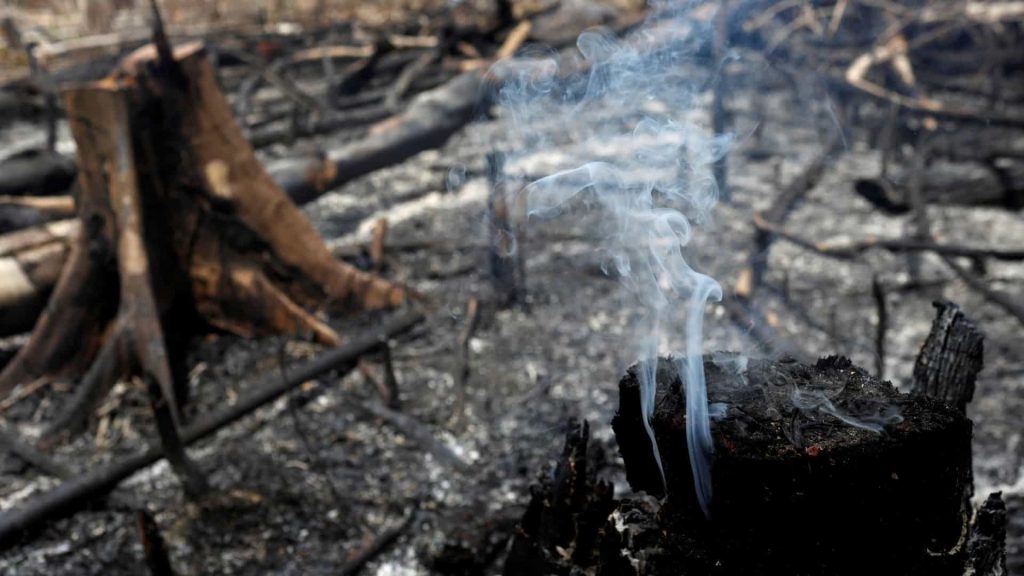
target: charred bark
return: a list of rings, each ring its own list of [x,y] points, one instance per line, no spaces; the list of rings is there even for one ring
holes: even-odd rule
[[[793,361],[756,360],[733,354],[714,354],[704,359],[708,379],[714,448],[710,517],[706,517],[696,501],[686,442],[686,413],[678,360],[660,359],[656,368],[658,388],[651,425],[665,470],[663,483],[641,415],[637,365],[620,382],[620,406],[612,424],[634,493],[608,503],[594,541],[572,539],[581,508],[563,502],[561,495],[571,494],[574,502],[599,502],[601,487],[559,474],[533,488],[533,497],[516,533],[505,573],[628,575],[829,575],[880,574],[892,576],[998,574],[1005,561],[1005,509],[996,495],[971,519],[971,423],[957,407],[921,394],[904,395],[840,357],[824,358],[812,366]],[[569,436],[558,470],[590,470],[597,462],[580,457],[579,429]]]

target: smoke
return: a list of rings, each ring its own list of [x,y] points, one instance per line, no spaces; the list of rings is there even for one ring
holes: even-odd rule
[[[576,202],[596,205],[607,257],[606,271],[619,277],[643,309],[635,353],[642,361],[640,373],[642,415],[660,468],[661,459],[649,422],[654,410],[656,358],[668,335],[683,334],[684,351],[675,351],[686,398],[686,434],[698,502],[707,515],[711,495],[710,461],[713,449],[702,353],[704,310],[707,302],[722,299],[720,284],[688,265],[685,252],[694,232],[693,225],[707,222],[719,195],[711,167],[722,158],[732,142],[729,136],[713,135],[700,122],[706,118],[707,105],[698,102],[700,87],[708,85],[707,71],[693,64],[695,51],[711,37],[708,25],[683,18],[679,4],[658,4],[646,24],[621,41],[599,31],[586,31],[577,41],[580,58],[570,64],[586,74],[566,74],[553,53],[500,63],[492,72],[503,79],[499,112],[518,133],[524,148],[557,150],[564,168],[524,188],[531,218],[554,218],[565,215]],[[564,131],[550,141],[551,126],[557,126]],[[676,319],[680,310],[686,312],[683,323]]]
[[[838,409],[823,391],[803,389],[794,387],[792,395],[793,406],[804,412],[818,412],[830,415],[848,425],[878,433],[882,433],[887,425],[898,423],[903,420],[897,407],[885,403],[873,402],[868,405],[851,407],[847,410]]]

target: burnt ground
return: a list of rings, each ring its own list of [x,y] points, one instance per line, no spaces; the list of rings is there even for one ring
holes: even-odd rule
[[[631,322],[640,308],[602,268],[602,256],[593,243],[597,214],[580,209],[560,219],[533,222],[523,247],[528,273],[528,309],[497,310],[481,246],[488,236],[484,152],[523,150],[500,111],[494,119],[473,123],[441,148],[358,180],[308,206],[307,213],[331,243],[365,240],[374,217],[388,216],[393,243],[427,241],[425,248],[389,252],[387,275],[413,285],[437,302],[426,323],[393,341],[392,354],[404,410],[469,465],[462,469],[432,455],[408,433],[367,413],[359,404],[377,401],[373,384],[360,372],[322,378],[191,448],[216,490],[203,502],[188,502],[165,462],[138,473],[117,490],[120,497],[152,511],[167,541],[174,567],[182,574],[331,574],[378,534],[414,515],[398,540],[366,566],[363,573],[391,576],[437,573],[497,573],[512,523],[528,501],[528,486],[560,450],[567,417],[588,418],[595,441],[610,455],[606,474],[626,489],[609,423],[615,408],[618,380],[633,358]],[[886,287],[890,319],[884,377],[905,388],[934,314],[931,301],[944,297],[959,303],[986,333],[985,365],[973,404],[976,499],[1001,489],[1011,508],[1011,573],[1024,575],[1024,454],[1019,423],[1024,411],[1024,348],[1020,344],[1020,323],[964,284],[938,258],[926,254],[915,262],[925,288],[912,287],[908,257],[873,250],[851,262],[831,260],[780,240],[771,247],[765,290],[756,301],[781,331],[817,355],[842,354],[873,370],[876,309],[870,284],[875,273]],[[739,86],[729,101],[739,139],[728,160],[732,200],[716,207],[713,220],[696,230],[692,252],[696,265],[729,287],[746,261],[753,236],[752,213],[763,208],[818,154],[831,126],[826,107],[774,85],[756,90]],[[109,505],[58,522],[35,539],[0,555],[0,572],[12,574],[137,574],[145,570],[133,514]],[[853,192],[852,181],[879,172],[880,156],[848,125],[846,146],[787,222],[788,227],[816,240],[905,234],[913,216],[887,216]],[[192,355],[192,415],[245,395],[246,383],[318,352],[314,345],[277,338],[248,341],[222,335],[196,342]],[[86,435],[56,449],[54,456],[77,470],[100,466],[153,438],[144,390],[134,382],[119,385]],[[927,211],[937,238],[1006,248],[1024,245],[1024,219],[1004,208],[931,205]],[[465,427],[450,428],[457,340],[468,299],[482,300],[481,323],[471,341]],[[553,137],[550,145],[524,153],[510,163],[509,172],[537,176],[572,161],[563,151],[582,129],[552,122],[532,127]],[[0,506],[7,508],[56,484],[12,456],[0,455]],[[6,410],[4,417],[32,438],[70,397],[67,389],[46,389]],[[709,304],[704,349],[761,354],[747,327],[734,325],[721,305]],[[991,262],[987,273],[995,287],[1017,294],[1024,285],[1024,268],[1019,263]],[[353,334],[374,318],[334,318],[339,332]],[[3,136],[20,148],[34,138],[35,128],[22,127]],[[450,186],[452,166],[466,170],[467,181]],[[1007,146],[1024,147],[1019,131],[1008,136]],[[473,555],[492,560],[485,568],[473,566]],[[760,137],[746,136],[760,122]]]

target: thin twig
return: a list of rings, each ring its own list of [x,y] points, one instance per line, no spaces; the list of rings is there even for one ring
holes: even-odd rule
[[[413,417],[390,409],[381,404],[373,402],[362,402],[357,405],[362,410],[384,421],[411,439],[421,447],[429,452],[440,462],[453,468],[462,473],[470,471],[470,465],[440,441],[430,429]]]
[[[388,546],[400,537],[412,524],[418,509],[418,504],[413,504],[401,520],[393,526],[385,530],[380,534],[367,546],[355,552],[352,556],[339,570],[339,576],[355,576],[364,566],[368,562],[385,550]]]
[[[805,238],[781,226],[767,221],[760,214],[754,214],[753,223],[756,228],[770,233],[781,239],[824,256],[845,260],[852,259],[870,250],[884,250],[896,253],[919,252],[931,252],[944,256],[969,258],[973,259],[988,258],[1005,261],[1024,261],[1024,249],[1004,249],[966,246],[936,243],[930,240],[917,240],[905,238],[889,238],[871,237],[859,240],[825,241],[817,241]]]

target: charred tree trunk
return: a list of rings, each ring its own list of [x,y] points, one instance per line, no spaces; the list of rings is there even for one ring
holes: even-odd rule
[[[339,335],[312,314],[314,309],[325,307],[376,309],[400,304],[408,295],[405,289],[335,260],[313,227],[261,166],[233,118],[201,46],[196,43],[171,52],[151,46],[138,50],[106,79],[65,93],[70,128],[77,143],[80,193],[77,206],[80,229],[48,305],[27,344],[0,374],[0,395],[6,395],[15,385],[40,378],[83,376],[76,402],[51,432],[58,434],[73,426],[120,376],[139,375],[157,391],[153,401],[166,449],[173,456],[180,400],[172,369],[180,352],[178,344],[195,331],[213,328],[245,336],[279,333],[309,336],[329,346],[340,343]]]

